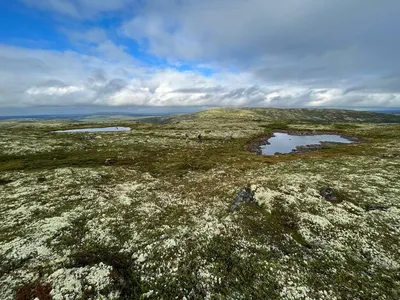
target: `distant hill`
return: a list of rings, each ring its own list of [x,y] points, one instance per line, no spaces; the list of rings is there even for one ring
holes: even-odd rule
[[[373,112],[382,113],[395,114],[400,115],[400,109],[388,109],[386,110],[372,110]]]
[[[75,121],[106,121],[119,119],[120,120],[129,120],[146,117],[153,117],[153,114],[134,114],[115,112],[110,112],[108,113],[81,114],[63,114],[41,115],[29,115],[7,116],[0,116],[0,120],[25,120],[23,121],[32,120],[54,120],[59,119]],[[165,116],[169,114],[159,114],[156,116]]]
[[[85,114],[45,115],[9,116],[0,116],[0,120],[17,120],[23,122],[34,122],[39,119],[44,120],[59,120],[75,122],[98,122],[121,121],[135,121],[155,123],[166,123],[197,119],[218,119],[241,120],[275,122],[291,122],[346,123],[358,122],[375,123],[400,123],[400,110],[359,111],[354,110],[332,109],[313,109],[305,108],[293,109],[271,108],[215,108],[189,114],[172,114],[168,113],[155,115],[147,114],[111,113]]]
[[[164,117],[144,119],[149,121],[165,123],[170,122],[194,119],[220,119],[234,119],[243,121],[247,120],[254,121],[291,122],[307,122],[330,123],[334,122],[339,123],[352,123],[356,122],[367,123],[400,123],[400,115],[367,111],[344,110],[338,109],[307,109],[303,108],[299,109],[260,108],[245,108],[241,109],[229,108],[215,108],[191,114],[177,115]]]

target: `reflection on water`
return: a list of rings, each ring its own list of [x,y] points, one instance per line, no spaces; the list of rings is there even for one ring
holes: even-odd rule
[[[353,142],[338,135],[301,135],[303,136],[292,135],[285,133],[274,133],[274,136],[267,141],[271,144],[261,146],[262,154],[265,155],[273,155],[278,152],[281,153],[289,153],[298,146],[315,145],[320,144],[320,142],[326,142],[349,143]]]
[[[129,131],[132,129],[128,127],[106,127],[104,128],[88,128],[78,129],[64,130],[54,131],[57,132],[79,132],[106,132],[125,131]]]

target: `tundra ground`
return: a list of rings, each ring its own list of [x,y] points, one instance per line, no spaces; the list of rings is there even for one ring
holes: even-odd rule
[[[400,293],[400,124],[336,123],[278,122],[246,112],[218,114],[212,111],[190,118],[182,118],[163,124],[131,122],[73,123],[54,121],[21,122],[5,121],[0,123],[0,292],[2,299],[287,299],[399,299]],[[249,143],[278,129],[285,130],[333,131],[366,139],[365,143],[327,147],[317,152],[266,157],[247,152]],[[53,130],[97,126],[127,126],[133,128],[131,132],[89,133],[54,133]],[[241,204],[237,210],[231,210],[236,194],[247,186],[254,194],[253,201]],[[319,192],[325,188],[333,189],[337,201],[327,201]],[[203,145],[197,142],[197,133],[203,134]]]

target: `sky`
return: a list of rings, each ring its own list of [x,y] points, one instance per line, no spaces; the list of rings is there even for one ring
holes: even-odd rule
[[[104,111],[157,112],[173,110],[185,111],[207,107],[307,107],[374,108],[400,108],[400,0],[326,0],[101,0],[0,0],[0,115],[52,112],[71,113]]]

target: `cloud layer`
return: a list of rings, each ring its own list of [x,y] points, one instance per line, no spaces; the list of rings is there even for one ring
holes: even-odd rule
[[[22,0],[22,2],[30,7],[39,9],[44,10],[49,10],[69,17],[81,19],[88,18],[92,18],[101,13],[112,11],[119,11],[128,6],[133,1],[127,0],[100,0],[102,1],[94,0]]]
[[[396,14],[400,9],[400,2],[392,0],[382,2],[348,1],[289,0],[285,1],[244,0],[150,0],[145,2],[125,0],[102,1],[82,0],[67,1],[63,0],[40,1],[22,0],[34,13],[46,11],[59,18],[60,35],[67,36],[71,44],[70,49],[32,49],[9,45],[0,45],[0,107],[92,105],[124,106],[128,105],[151,106],[258,106],[303,107],[327,106],[336,107],[400,107],[400,41],[397,37],[400,20]],[[124,16],[110,26],[102,22],[122,12]],[[71,19],[80,26],[70,26]],[[147,63],[151,58],[159,63]],[[213,72],[203,72],[204,66]]]

